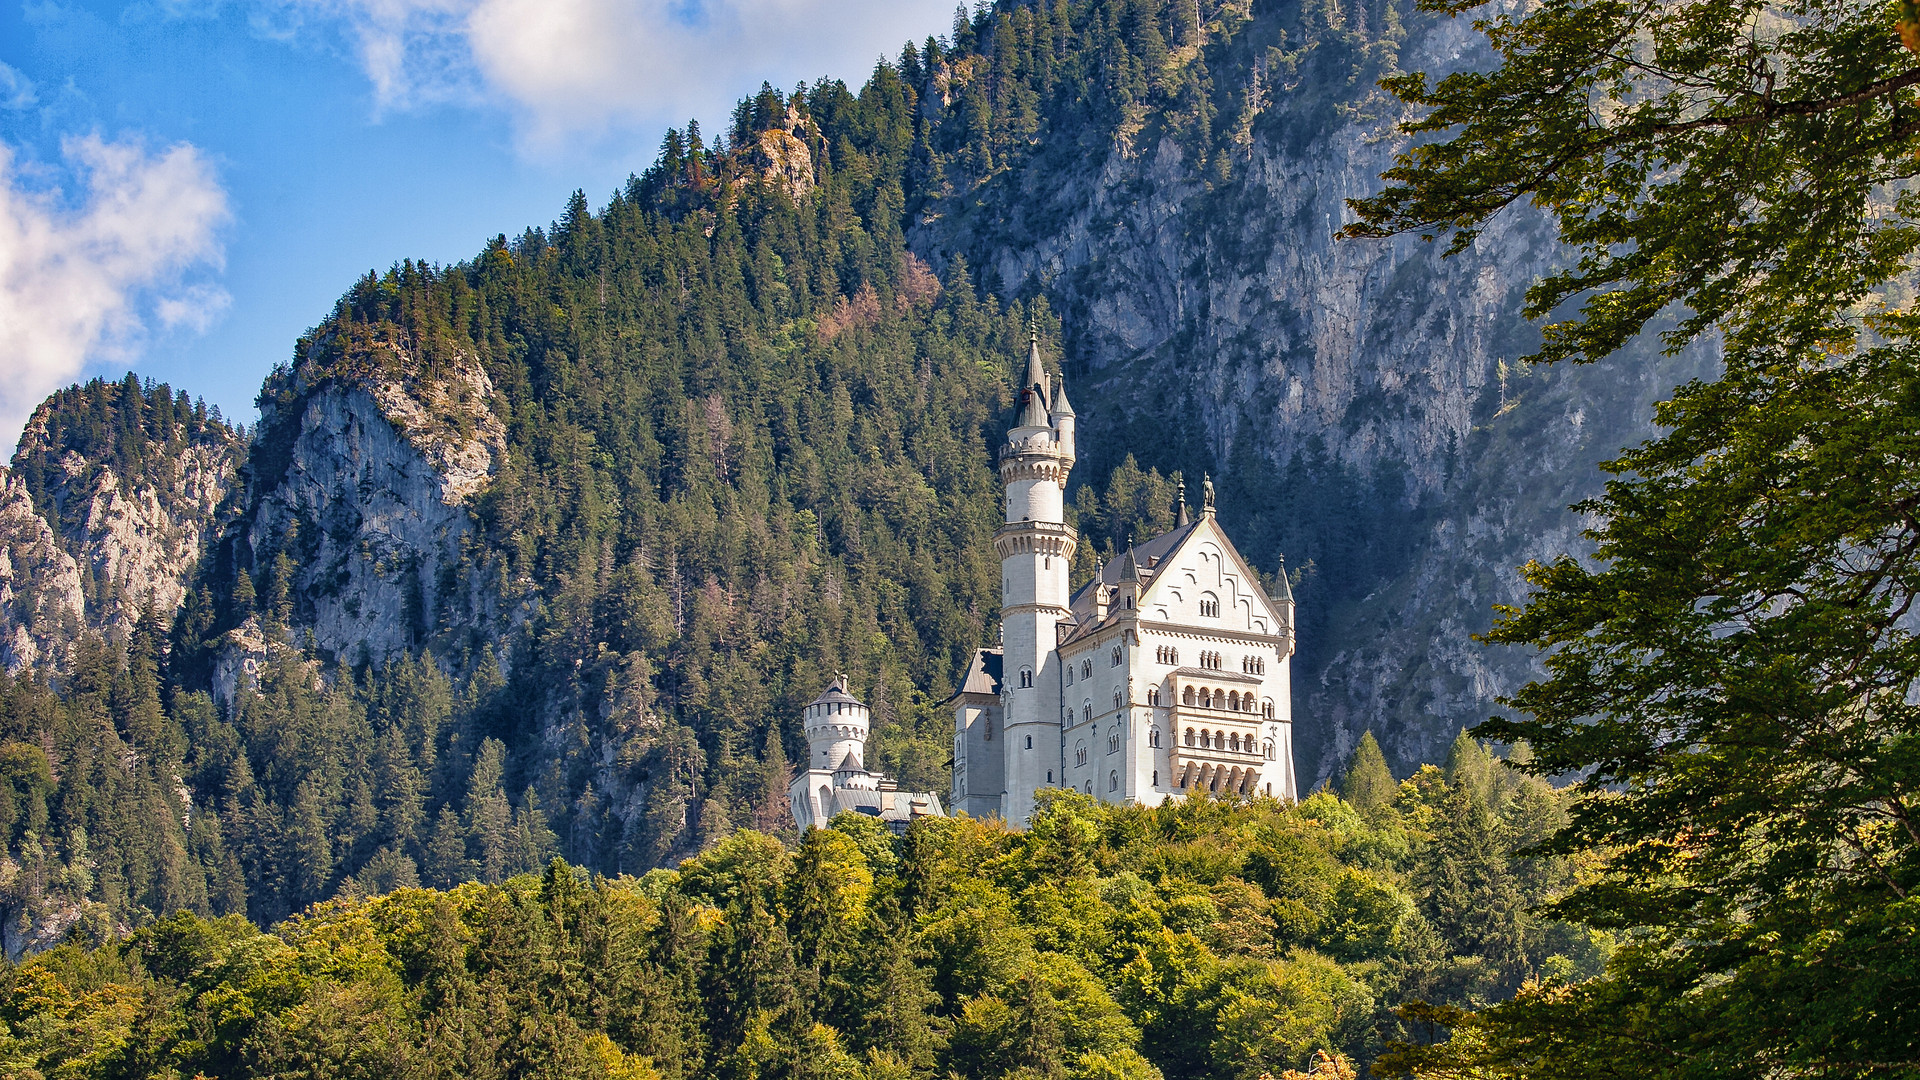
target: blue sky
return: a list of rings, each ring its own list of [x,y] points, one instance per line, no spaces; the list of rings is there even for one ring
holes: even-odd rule
[[[259,381],[358,275],[408,257],[447,263],[473,254],[492,235],[552,221],[576,187],[596,205],[651,161],[665,128],[693,117],[717,129],[735,101],[767,79],[782,87],[828,75],[860,83],[879,56],[951,25],[953,0],[140,0],[132,3],[0,2],[0,245],[0,446],[9,447],[30,409],[55,387],[86,377],[133,370],[184,389],[251,423]]]

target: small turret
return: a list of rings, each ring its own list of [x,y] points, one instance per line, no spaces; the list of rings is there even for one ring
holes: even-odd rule
[[[1075,429],[1076,415],[1067,397],[1063,378],[1056,384],[1051,411],[1054,422],[1056,440],[1059,444],[1062,455],[1066,462],[1070,463],[1075,460]]]
[[[1284,633],[1288,640],[1287,654],[1291,656],[1294,646],[1294,628],[1295,602],[1290,585],[1289,575],[1282,555],[1279,560],[1277,592],[1272,599],[1277,614],[1284,622]]]
[[[1128,548],[1118,569],[1118,581],[1115,600],[1126,610],[1131,611],[1136,609],[1139,598],[1143,590],[1143,581],[1130,539]]]
[[[851,759],[857,769],[864,758],[864,745],[870,730],[870,710],[847,692],[847,678],[843,673],[804,710],[804,725],[809,744],[809,768],[817,770],[838,770]]]

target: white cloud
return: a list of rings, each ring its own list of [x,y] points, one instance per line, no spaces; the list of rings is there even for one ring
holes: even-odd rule
[[[31,108],[38,103],[34,85],[26,76],[16,69],[0,61],[0,110],[15,111]]]
[[[714,117],[765,79],[781,85],[825,75],[861,82],[880,55],[895,56],[903,43],[946,28],[954,0],[271,0],[306,15],[334,22],[349,34],[381,106],[402,106],[475,94],[501,101],[517,112],[525,136],[536,146],[582,132],[691,116]]]
[[[64,139],[61,151],[71,175],[85,187],[76,197],[27,182],[10,148],[0,143],[0,432],[16,433],[45,394],[79,375],[90,360],[129,357],[144,331],[146,308],[165,326],[204,327],[227,303],[226,294],[210,285],[183,281],[189,271],[221,265],[220,228],[229,216],[227,197],[203,154],[184,143],[153,154],[135,142],[108,142],[95,135]]]

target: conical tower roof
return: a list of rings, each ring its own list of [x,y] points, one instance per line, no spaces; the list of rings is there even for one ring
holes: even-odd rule
[[[848,692],[846,675],[840,673],[834,680],[811,704],[847,703],[858,705],[863,704]]]

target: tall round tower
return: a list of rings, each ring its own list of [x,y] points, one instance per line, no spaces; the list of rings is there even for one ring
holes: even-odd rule
[[[839,771],[850,754],[857,770],[864,770],[864,746],[870,731],[870,710],[847,692],[846,675],[839,675],[832,684],[804,709],[804,726],[809,745],[808,769],[831,772]]]
[[[1021,414],[999,456],[999,472],[1005,493],[1005,523],[994,535],[1003,568],[1002,608],[1005,783],[1003,810],[1007,822],[1022,826],[1032,811],[1035,790],[1059,783],[1062,693],[1056,653],[1056,624],[1070,617],[1068,569],[1078,536],[1064,519],[1064,491],[1074,460],[1073,413],[1063,390],[1055,397],[1050,394],[1036,339],[1032,343],[1021,395]]]

